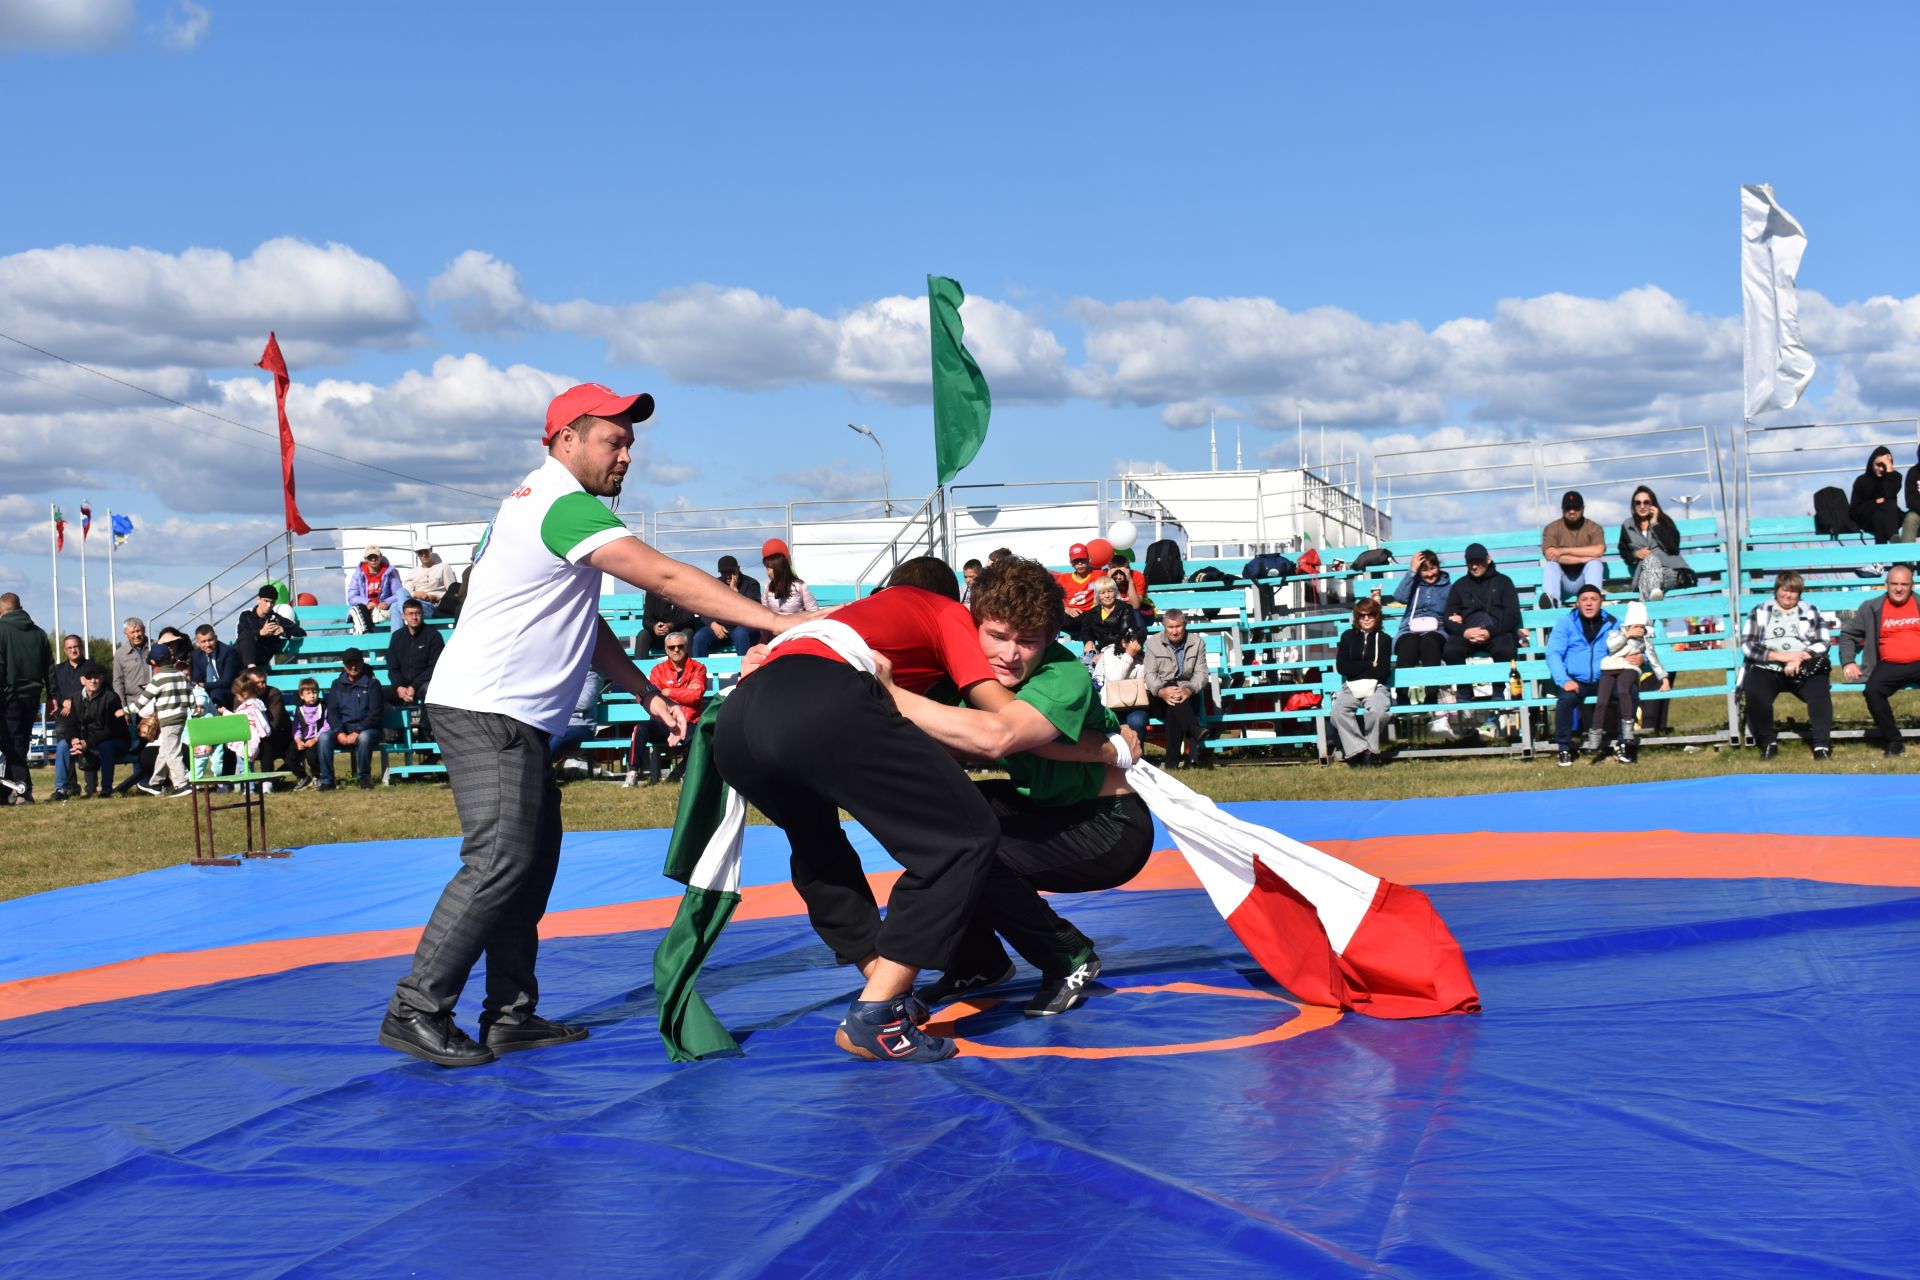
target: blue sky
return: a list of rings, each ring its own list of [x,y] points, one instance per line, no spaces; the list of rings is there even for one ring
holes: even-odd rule
[[[1905,79],[1920,24],[1910,6],[1854,6],[1830,15],[1782,6],[1013,6],[522,6],[2,0],[0,102],[10,120],[7,217],[0,221],[0,330],[230,416],[271,427],[251,362],[271,326],[289,349],[300,441],[487,493],[501,490],[536,460],[530,436],[549,381],[591,378],[655,393],[662,405],[629,505],[715,505],[877,492],[872,448],[843,425],[866,421],[886,440],[896,491],[925,493],[932,462],[924,379],[924,275],[952,274],[969,289],[968,331],[996,389],[994,432],[966,480],[1102,477],[1127,464],[1203,467],[1208,409],[1245,428],[1248,456],[1291,462],[1296,411],[1356,449],[1738,418],[1737,186],[1769,180],[1810,234],[1801,283],[1819,375],[1798,417],[1912,414],[1920,397],[1920,256],[1909,246],[1916,109]],[[45,504],[119,506],[164,536],[129,543],[127,600],[154,599],[272,532],[278,501],[273,457],[166,405],[116,409],[0,375],[0,575],[32,601],[46,595]],[[300,472],[309,520],[428,518],[453,496],[320,469]],[[117,400],[119,393],[0,342],[0,367]]]

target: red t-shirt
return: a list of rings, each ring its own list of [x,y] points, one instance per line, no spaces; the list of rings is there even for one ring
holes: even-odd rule
[[[1910,597],[1902,608],[1896,608],[1889,603],[1883,606],[1878,641],[1878,659],[1883,662],[1900,663],[1920,663],[1920,597]]]
[[[1065,591],[1066,607],[1070,610],[1086,610],[1093,606],[1095,598],[1094,589],[1097,582],[1103,575],[1097,572],[1090,572],[1084,579],[1069,571],[1055,575]]]
[[[899,687],[921,694],[946,677],[960,690],[994,678],[981,647],[977,629],[968,607],[917,587],[894,586],[836,610],[831,618],[852,628],[874,651],[885,655],[893,665],[893,680]],[[808,637],[777,646],[769,655],[768,662],[798,653],[844,661],[828,645]]]

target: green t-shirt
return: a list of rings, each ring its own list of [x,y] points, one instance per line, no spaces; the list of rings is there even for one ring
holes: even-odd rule
[[[1058,730],[1061,741],[1077,741],[1088,728],[1098,728],[1103,735],[1118,732],[1118,722],[1111,711],[1100,703],[1085,665],[1066,648],[1055,641],[1045,650],[1033,674],[1015,691],[1016,698],[1037,709]],[[1096,798],[1105,775],[1103,765],[1044,760],[1028,752],[1020,752],[1000,762],[1019,792],[1040,806],[1063,807]]]

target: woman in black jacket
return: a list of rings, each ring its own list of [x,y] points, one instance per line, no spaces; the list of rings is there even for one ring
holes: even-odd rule
[[[1642,600],[1656,601],[1662,598],[1665,591],[1679,585],[1681,572],[1690,568],[1679,552],[1680,536],[1676,525],[1661,507],[1653,490],[1642,484],[1633,493],[1628,516],[1621,526],[1617,549],[1633,578],[1635,587]]]
[[[1889,448],[1881,446],[1872,451],[1866,470],[1853,481],[1848,511],[1857,525],[1873,537],[1877,545],[1894,541],[1900,530],[1902,519],[1901,503],[1902,483]]]
[[[1382,631],[1380,603],[1367,597],[1354,604],[1352,627],[1341,636],[1336,647],[1336,670],[1343,682],[1333,700],[1331,718],[1340,740],[1345,761],[1349,766],[1382,765],[1381,745],[1392,703],[1392,645]],[[1362,717],[1356,725],[1356,712]]]

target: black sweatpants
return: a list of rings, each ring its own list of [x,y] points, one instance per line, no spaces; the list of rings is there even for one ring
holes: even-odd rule
[[[1892,744],[1901,742],[1901,734],[1890,704],[1892,695],[1905,688],[1920,686],[1920,663],[1894,663],[1883,661],[1876,663],[1868,673],[1863,692],[1864,700],[1883,744]]]
[[[1448,634],[1443,647],[1445,665],[1463,665],[1472,656],[1485,655],[1491,657],[1495,665],[1513,662],[1518,652],[1518,633],[1508,632],[1493,635],[1483,644],[1475,644],[1458,635]],[[1472,683],[1457,686],[1457,701],[1464,703],[1474,700]],[[1485,682],[1498,686],[1505,684],[1505,673],[1496,669],[1488,674]]]
[[[32,799],[32,777],[29,766],[29,752],[33,730],[43,704],[37,696],[0,701],[0,751],[5,753],[5,774],[8,780],[23,785],[22,795],[27,799]]]
[[[817,933],[843,963],[855,964],[872,953],[909,967],[943,969],[958,945],[999,840],[999,823],[960,767],[936,742],[896,712],[889,695],[874,679],[834,659],[798,654],[778,658],[743,680],[723,705],[715,731],[715,761],[724,779],[787,834],[791,847],[791,875]],[[904,869],[892,891],[884,924],[858,858],[839,822],[839,808],[860,822]]]
[[[1745,671],[1744,693],[1748,725],[1756,744],[1763,747],[1775,741],[1774,703],[1781,693],[1789,693],[1801,700],[1807,709],[1813,747],[1830,747],[1833,716],[1829,669],[1823,668],[1815,674],[1789,679],[1784,674],[1759,665],[1749,664]]]
[[[1000,823],[1002,840],[966,935],[949,968],[955,975],[1000,974],[1009,962],[998,938],[1003,938],[1031,965],[1050,976],[1062,976],[1093,946],[1088,938],[1056,913],[1040,892],[1087,892],[1120,887],[1139,873],[1152,853],[1154,823],[1143,801],[1132,795],[1099,798],[1071,806],[1041,807],[1020,794],[1009,780],[995,780],[977,784]]]

